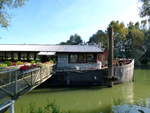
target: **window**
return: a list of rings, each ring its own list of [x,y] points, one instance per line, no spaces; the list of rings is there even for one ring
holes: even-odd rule
[[[0,52],[0,60],[4,60],[5,54],[4,52]]]
[[[85,63],[85,55],[83,54],[79,54],[78,57],[78,62],[81,63]]]
[[[29,60],[34,60],[34,53],[29,53]]]
[[[21,53],[21,60],[27,60],[27,53]]]
[[[6,52],[6,60],[11,60],[11,53],[10,52]]]
[[[39,61],[40,61],[40,56],[36,54],[36,60]]]
[[[96,54],[83,54],[79,53],[77,54],[70,54],[69,57],[69,63],[96,63]]]
[[[16,52],[14,53],[13,54],[14,60],[16,60],[17,62],[18,58],[18,53]]]
[[[87,63],[92,63],[96,62],[96,55],[92,54],[87,54]]]
[[[76,54],[71,54],[69,57],[69,63],[77,63],[78,59],[78,55]]]

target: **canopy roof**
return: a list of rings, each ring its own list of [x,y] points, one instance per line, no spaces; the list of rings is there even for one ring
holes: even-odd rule
[[[103,49],[98,47],[99,46],[93,45],[57,45],[41,44],[0,44],[0,51],[25,51],[40,52],[103,52]]]

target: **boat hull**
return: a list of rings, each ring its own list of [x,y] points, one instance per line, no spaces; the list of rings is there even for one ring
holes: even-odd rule
[[[46,87],[47,86],[76,86],[89,85],[87,86],[96,85],[100,85],[105,86],[109,84],[110,82],[114,82],[112,83],[115,84],[126,82],[132,81],[134,79],[133,75],[134,69],[134,60],[132,60],[130,64],[119,66],[115,66],[113,67],[114,71],[114,75],[112,79],[110,80],[107,79],[108,75],[108,68],[97,70],[83,70],[65,71],[56,71],[56,72],[49,80],[44,83]]]

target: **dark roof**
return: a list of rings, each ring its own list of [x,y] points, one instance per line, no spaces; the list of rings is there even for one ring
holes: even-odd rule
[[[50,52],[103,52],[103,49],[98,47],[99,46],[93,45],[57,45],[41,44],[0,44],[0,51],[28,51],[43,52],[41,51],[45,52],[43,51]]]

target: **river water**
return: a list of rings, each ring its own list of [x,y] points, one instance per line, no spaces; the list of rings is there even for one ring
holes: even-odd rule
[[[72,113],[99,113],[101,112],[108,113],[110,112],[113,105],[129,103],[134,104],[134,103],[139,104],[145,104],[149,105],[150,95],[150,69],[137,69],[134,71],[135,81],[133,82],[116,85],[111,88],[107,88],[96,86],[92,87],[76,88],[60,88],[40,89],[36,89],[29,93],[23,96],[18,99],[15,105],[15,109],[16,113],[28,113],[30,107],[32,106],[35,108],[41,107],[45,106],[45,105],[53,102],[54,103],[63,111],[69,111]]]

